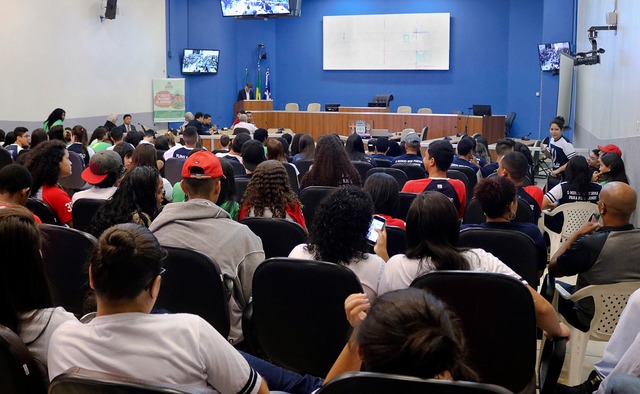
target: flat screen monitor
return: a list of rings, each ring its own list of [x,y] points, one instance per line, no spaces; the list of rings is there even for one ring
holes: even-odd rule
[[[182,63],[182,74],[217,74],[219,63],[219,50],[203,49],[184,49]]]
[[[491,105],[473,105],[472,108],[474,117],[475,116],[492,116]]]
[[[560,52],[570,52],[570,42],[555,42],[557,43],[538,44],[538,50],[540,65],[542,71],[547,71],[558,70],[560,67]]]
[[[366,105],[369,107],[387,107],[387,103],[383,102],[370,102]]]
[[[289,15],[291,12],[289,0],[221,0],[222,14],[225,17],[259,16],[278,15]]]
[[[338,112],[339,110],[340,104],[325,104],[325,111],[328,112]]]

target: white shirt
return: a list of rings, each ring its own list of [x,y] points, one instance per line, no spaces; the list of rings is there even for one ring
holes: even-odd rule
[[[93,185],[90,189],[74,193],[72,197],[72,203],[74,203],[79,199],[96,199],[107,200],[112,197],[117,189],[116,187],[100,188]]]
[[[257,130],[257,128],[254,124],[246,122],[242,122],[242,121],[238,123],[233,127],[234,131],[236,128],[244,128],[250,131],[251,135],[252,134]]]
[[[377,255],[368,253],[364,259],[351,261],[346,267],[352,270],[360,280],[364,291],[370,300],[375,299],[379,292],[379,287],[386,266],[384,260]],[[288,257],[292,258],[296,258],[314,260],[314,256],[306,249],[307,244],[300,244],[293,249]]]
[[[69,368],[74,366],[102,372],[173,384],[209,385],[221,393],[257,393],[262,379],[249,365],[245,359],[208,323],[198,316],[187,314],[167,314],[121,313],[94,318],[90,323],[68,322],[63,324],[56,330],[51,338],[49,349],[49,376],[51,380]]]
[[[71,313],[66,311],[61,307],[49,308],[23,313],[20,314],[20,337],[27,347],[34,358],[46,368],[47,366],[47,355],[50,339],[54,331],[63,323],[67,321],[72,321],[77,322],[76,317]]]

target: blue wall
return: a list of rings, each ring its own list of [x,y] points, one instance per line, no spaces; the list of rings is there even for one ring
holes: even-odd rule
[[[545,89],[541,98],[535,96],[541,81],[536,45],[547,40],[568,40],[571,36],[572,24],[555,23],[560,14],[567,20],[566,9],[572,14],[574,0],[428,0],[387,1],[383,0],[303,0],[301,18],[245,21],[222,17],[219,2],[211,0],[168,0],[168,72],[170,76],[180,76],[179,65],[182,49],[186,47],[217,48],[221,50],[219,74],[214,76],[187,76],[187,110],[212,113],[214,123],[228,125],[233,120],[232,107],[238,91],[245,83],[245,68],[249,69],[250,81],[256,81],[257,44],[264,43],[268,58],[261,62],[264,83],[264,71],[269,67],[275,109],[283,109],[286,102],[298,102],[303,109],[309,102],[334,103],[351,106],[363,106],[379,93],[391,93],[396,97],[391,106],[409,105],[416,109],[429,106],[437,113],[447,113],[456,108],[465,111],[473,104],[492,104],[494,114],[518,113],[511,135],[520,136],[528,133],[537,136],[541,99],[543,109],[556,107],[557,77],[542,74]],[[322,15],[449,12],[451,17],[450,69],[446,71],[322,71]]]

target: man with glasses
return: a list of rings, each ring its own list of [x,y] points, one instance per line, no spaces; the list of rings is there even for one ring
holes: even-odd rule
[[[6,147],[6,148],[11,154],[13,161],[16,161],[19,154],[22,150],[29,148],[30,142],[30,136],[27,128],[23,127],[16,127],[13,132],[16,139],[14,143]]]

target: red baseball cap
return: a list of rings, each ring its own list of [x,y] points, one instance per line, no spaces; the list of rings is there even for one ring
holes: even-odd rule
[[[122,159],[118,153],[112,150],[105,150],[96,153],[91,157],[89,165],[81,174],[82,179],[88,183],[94,185],[98,184],[104,180],[111,173],[119,173],[123,165]]]
[[[617,145],[611,144],[609,144],[605,146],[598,145],[598,149],[601,151],[608,153],[614,153],[621,157],[622,157],[622,153],[620,149]]]
[[[212,153],[207,151],[199,151],[192,154],[186,159],[182,169],[182,178],[187,179],[208,179],[224,177],[222,166],[219,158]]]

